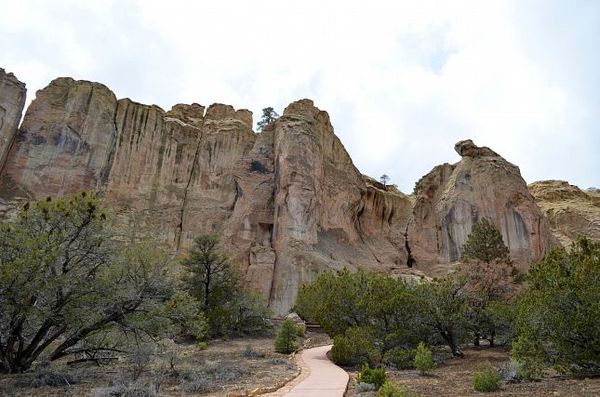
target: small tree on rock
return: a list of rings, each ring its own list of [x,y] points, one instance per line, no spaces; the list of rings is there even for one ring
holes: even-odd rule
[[[387,187],[387,183],[390,179],[390,178],[387,174],[383,174],[380,178],[380,182],[383,184],[384,188]]]
[[[274,111],[275,110],[271,107],[267,107],[267,108],[262,109],[262,113],[261,120],[258,121],[257,126],[259,131],[261,131],[269,124],[276,120],[280,117],[278,113]]]

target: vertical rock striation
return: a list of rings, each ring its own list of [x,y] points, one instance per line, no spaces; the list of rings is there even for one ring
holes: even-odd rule
[[[463,158],[458,164],[437,166],[421,180],[416,198],[410,198],[395,189],[360,174],[332,128],[328,114],[306,99],[291,103],[280,118],[257,134],[252,131],[252,113],[225,105],[177,104],[170,111],[117,98],[105,85],[61,77],[39,92],[27,110],[20,129],[16,129],[25,98],[25,86],[9,74],[0,71],[0,158],[5,165],[0,171],[0,216],[7,216],[8,208],[23,199],[59,196],[84,190],[96,190],[113,206],[122,234],[149,235],[163,241],[175,254],[185,252],[195,236],[206,233],[219,233],[224,249],[229,252],[251,288],[262,294],[276,313],[284,314],[293,304],[299,288],[327,269],[360,268],[388,274],[435,274],[448,271],[448,264],[456,261],[474,222],[487,216],[499,227],[515,261],[523,268],[532,260],[541,258],[553,241],[545,220],[516,168],[488,148],[479,148],[470,141],[459,142],[455,148]]]
[[[0,174],[3,168],[9,151],[17,132],[18,127],[22,114],[26,98],[26,91],[25,84],[20,81],[11,73],[6,73],[5,70],[0,68]]]
[[[436,167],[418,183],[417,195],[410,227],[411,247],[418,265],[431,274],[448,272],[448,265],[460,259],[462,246],[466,240],[474,223],[484,217],[492,221],[500,231],[513,259],[521,269],[525,270],[530,262],[540,260],[554,243],[547,222],[528,190],[518,168],[488,148],[475,146],[471,140],[456,143],[455,149],[462,157],[461,161],[454,165],[446,164]]]

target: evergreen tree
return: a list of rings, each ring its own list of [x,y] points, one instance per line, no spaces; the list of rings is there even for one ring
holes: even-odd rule
[[[168,274],[168,257],[153,247],[132,242],[122,244],[115,240],[103,208],[93,195],[83,193],[61,199],[27,203],[14,221],[0,225],[0,372],[23,372],[43,353],[52,361],[73,354],[91,354],[127,350],[134,341],[166,334],[174,323],[186,328],[185,332],[203,333],[202,316],[184,295],[173,296],[174,281]],[[164,308],[167,301],[170,308]]]
[[[297,330],[295,325],[289,320],[284,320],[282,324],[277,333],[275,341],[275,351],[280,353],[287,354],[294,352],[296,350],[296,346]]]
[[[591,241],[585,238],[581,238],[571,245],[569,252],[562,248],[552,251],[543,261],[532,266],[527,276],[528,286],[518,301],[517,310],[517,330],[519,335],[513,346],[512,355],[530,375],[536,372],[545,365],[553,365],[559,372],[566,373],[600,374],[600,306],[598,302],[598,291],[600,291],[600,242]]]
[[[263,109],[262,110],[262,114],[261,119],[257,124],[258,130],[261,131],[269,124],[276,120],[280,117],[278,113],[276,113],[272,107],[268,107]]]
[[[480,260],[486,263],[498,262],[511,263],[509,250],[504,243],[500,232],[489,220],[483,218],[474,224],[470,234],[462,248],[462,261],[473,260]]]

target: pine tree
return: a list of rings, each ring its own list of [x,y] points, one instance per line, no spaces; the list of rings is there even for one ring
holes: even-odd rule
[[[296,344],[297,332],[296,327],[290,320],[285,320],[282,324],[278,331],[275,341],[275,351],[280,353],[287,354],[294,352],[296,348]]]
[[[495,262],[512,263],[510,257],[509,250],[504,243],[500,232],[486,217],[474,224],[470,234],[462,249],[462,261],[475,260],[479,260],[489,264]]]
[[[279,115],[272,107],[269,107],[262,109],[262,114],[261,119],[257,124],[258,130],[261,131],[269,124],[276,120],[279,116]]]

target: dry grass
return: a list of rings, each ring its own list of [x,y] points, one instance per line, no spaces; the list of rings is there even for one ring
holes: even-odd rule
[[[285,356],[274,352],[273,338],[265,338],[244,338],[210,342],[206,350],[200,350],[193,344],[171,344],[171,353],[162,353],[153,358],[148,366],[144,368],[137,382],[143,384],[160,385],[158,396],[221,396],[232,390],[250,390],[261,387],[271,387],[297,374],[296,365]],[[56,397],[61,396],[94,396],[95,392],[107,387],[133,383],[133,363],[128,359],[123,357],[118,360],[99,365],[88,363],[67,366],[65,362],[54,363],[52,367],[54,372],[66,374],[77,379],[78,383],[67,386],[50,387],[52,386],[32,387],[31,383],[34,378],[34,373],[15,375],[0,375],[0,396]],[[174,363],[174,372],[170,367],[171,357]],[[251,349],[254,354],[248,356],[247,349]]]

